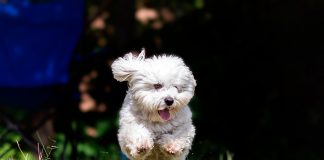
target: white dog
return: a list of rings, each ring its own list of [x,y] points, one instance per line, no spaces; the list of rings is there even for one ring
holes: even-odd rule
[[[114,78],[119,81],[127,81],[129,88],[120,112],[118,139],[121,148],[130,160],[146,160],[150,159],[155,160],[184,160],[188,154],[192,144],[193,139],[195,135],[195,128],[191,121],[192,114],[188,106],[188,104],[194,94],[196,82],[190,69],[186,66],[181,58],[171,55],[154,56],[151,58],[146,58],[144,49],[137,57],[131,53],[126,54],[123,58],[121,57],[114,61],[111,66]]]

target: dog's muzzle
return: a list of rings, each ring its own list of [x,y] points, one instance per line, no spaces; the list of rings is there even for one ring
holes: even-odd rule
[[[166,97],[164,100],[166,104],[166,105],[171,106],[172,105],[174,101],[173,98],[170,97]]]

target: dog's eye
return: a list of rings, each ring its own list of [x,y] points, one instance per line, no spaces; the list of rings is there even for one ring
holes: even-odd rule
[[[153,85],[155,89],[159,89],[163,87],[162,86],[161,84],[155,84]]]
[[[182,92],[182,87],[180,86],[173,86],[180,92]]]

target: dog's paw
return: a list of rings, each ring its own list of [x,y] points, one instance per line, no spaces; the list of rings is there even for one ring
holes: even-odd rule
[[[176,141],[171,141],[171,142],[164,144],[163,147],[164,151],[168,154],[173,155],[179,155],[183,152],[184,148],[181,144],[182,143],[180,143]]]
[[[130,147],[128,149],[131,156],[136,159],[140,158],[144,158],[147,154],[148,153],[149,153],[151,149],[152,151],[153,145],[153,141],[147,140],[143,140],[139,142],[135,144],[134,144]]]
[[[137,152],[136,150],[137,154],[141,154],[145,153],[153,148],[153,143],[152,145],[149,141],[145,141],[144,143],[138,145],[136,148]]]

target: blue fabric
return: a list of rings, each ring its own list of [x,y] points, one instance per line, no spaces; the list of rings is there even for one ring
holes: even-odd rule
[[[80,37],[82,31],[84,2],[83,0],[40,0],[31,2],[30,0],[10,0],[6,3],[0,3],[0,87],[25,87],[44,86],[56,84],[63,84],[67,83],[69,79],[68,74],[68,66],[73,52]]]

